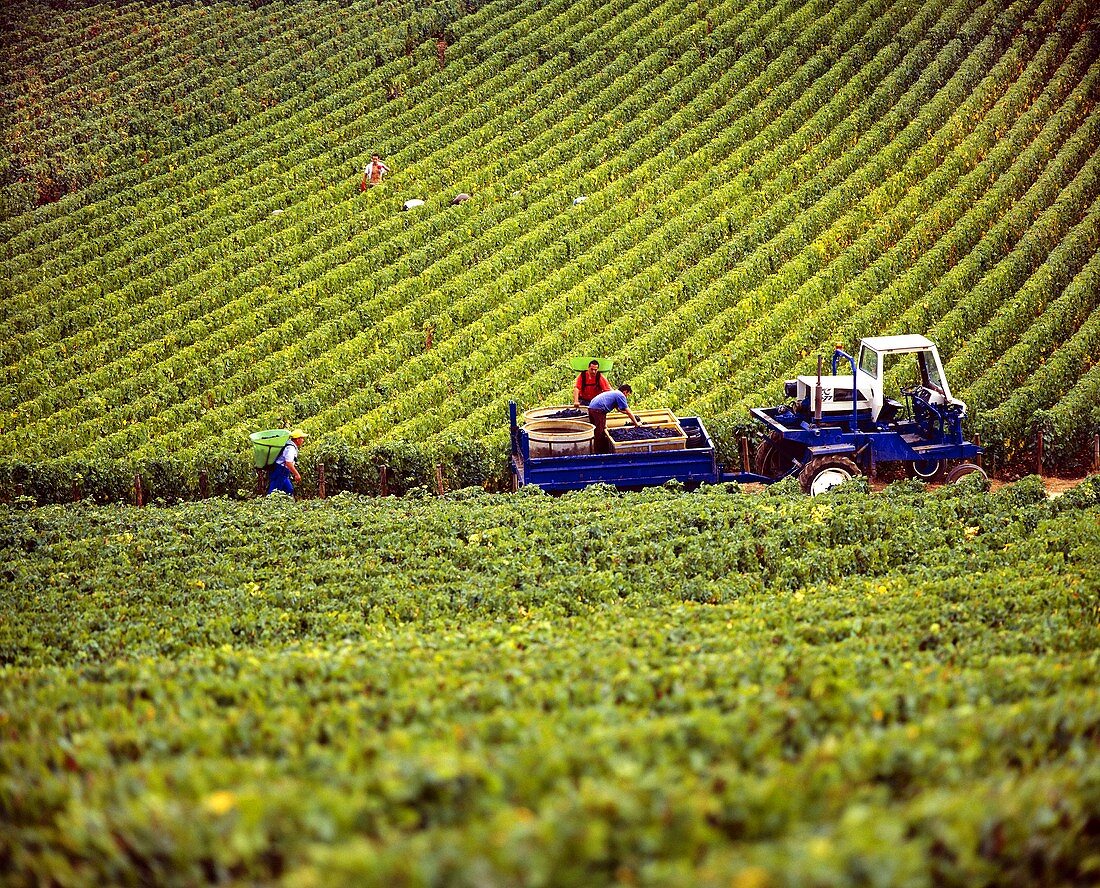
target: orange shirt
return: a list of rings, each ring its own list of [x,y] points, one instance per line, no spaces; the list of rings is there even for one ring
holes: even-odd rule
[[[365,166],[364,175],[372,185],[380,184],[383,173],[389,172],[389,168],[385,164],[380,161],[372,161]]]
[[[595,379],[589,379],[589,371],[584,371],[578,376],[576,386],[580,392],[580,399],[587,402],[602,392],[610,391],[611,387],[609,383],[602,373],[597,372]]]

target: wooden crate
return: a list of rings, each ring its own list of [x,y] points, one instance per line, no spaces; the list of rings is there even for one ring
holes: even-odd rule
[[[662,409],[638,410],[633,412],[643,424],[679,427],[678,419],[671,410],[660,408]],[[631,424],[629,418],[621,412],[614,412],[607,415],[607,428],[617,428]]]
[[[677,437],[665,437],[645,440],[618,442],[609,434],[613,453],[646,453],[670,450],[682,450],[686,448],[687,437],[678,423],[674,425],[653,423],[645,423],[651,425],[667,428],[671,428],[678,432]],[[639,414],[639,419],[643,418]]]

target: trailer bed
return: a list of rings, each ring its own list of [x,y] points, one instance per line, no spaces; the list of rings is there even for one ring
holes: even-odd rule
[[[621,489],[633,489],[659,485],[675,479],[689,487],[727,480],[720,471],[713,442],[699,417],[682,417],[679,421],[688,439],[684,449],[530,458],[529,443],[523,427],[517,425],[515,404],[511,408],[511,465],[515,487],[534,484],[546,491],[555,493],[581,489],[595,483],[609,484]]]

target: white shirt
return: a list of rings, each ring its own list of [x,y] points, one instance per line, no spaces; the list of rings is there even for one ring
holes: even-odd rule
[[[389,168],[383,162],[371,160],[366,166],[364,170],[364,177],[371,182],[375,181],[375,173],[377,172],[378,177],[377,181],[381,181],[382,174],[389,173]]]
[[[288,442],[282,450],[276,460],[276,464],[285,466],[288,463],[296,463],[297,458],[299,451],[298,447],[292,442]]]

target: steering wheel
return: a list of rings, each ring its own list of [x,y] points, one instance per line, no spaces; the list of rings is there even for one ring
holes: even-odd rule
[[[900,391],[904,395],[910,397],[918,397],[925,401],[928,401],[928,393],[921,384],[916,384],[914,385],[901,387]]]

